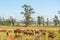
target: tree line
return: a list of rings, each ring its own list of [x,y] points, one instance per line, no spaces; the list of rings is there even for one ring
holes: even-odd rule
[[[33,20],[34,19],[30,16],[35,13],[35,12],[31,6],[25,4],[21,7],[25,10],[19,14],[25,15],[24,16],[24,20],[20,22],[16,20],[16,19],[11,16],[7,19],[0,17],[0,25],[15,25],[24,24],[26,27],[30,25],[37,24],[38,26],[42,25],[45,26],[45,25],[49,26],[50,22],[51,23],[48,17],[46,20],[46,22],[43,16],[39,16],[37,17],[37,21]],[[60,27],[60,20],[59,20],[57,15],[54,15],[53,21],[52,24],[55,24],[53,25],[58,26],[59,25]],[[59,13],[60,15],[60,10]]]

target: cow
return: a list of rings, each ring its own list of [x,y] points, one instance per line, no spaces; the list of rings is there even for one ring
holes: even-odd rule
[[[27,31],[26,29],[24,32],[24,34],[29,35],[34,35],[34,32],[31,30]]]
[[[48,31],[40,29],[40,31],[39,29],[40,33],[43,33],[41,34],[46,35],[46,32]]]
[[[48,38],[52,40],[56,37],[54,33],[49,33],[48,36]]]
[[[13,38],[19,38],[19,36],[22,40],[23,35],[19,34],[15,34],[15,37]]]
[[[40,33],[39,30],[35,30],[37,29],[34,30],[35,34],[39,34]]]
[[[15,32],[13,33],[23,33],[24,31],[25,30],[17,29],[13,31]]]
[[[5,29],[1,30],[0,31],[1,32],[6,32],[8,30],[3,30]]]
[[[34,40],[40,40],[40,35],[39,34],[35,36]]]
[[[60,34],[60,30],[56,31]]]
[[[9,35],[9,39],[12,40],[14,40],[14,36],[13,35]]]

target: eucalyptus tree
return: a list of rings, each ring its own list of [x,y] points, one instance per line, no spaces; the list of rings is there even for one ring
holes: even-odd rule
[[[44,18],[45,17],[39,16],[37,18],[37,24],[40,25],[42,24],[44,27],[45,23]]]
[[[47,18],[47,22],[46,23],[48,27],[49,24],[49,18]]]
[[[58,20],[58,16],[55,15],[54,20],[53,19],[55,26],[57,26],[59,21]]]
[[[7,25],[11,25],[11,21],[9,19],[9,18],[5,20],[6,24]]]
[[[42,23],[44,27],[45,23],[44,17],[41,17]]]
[[[12,16],[11,15],[8,21],[12,24],[10,25],[15,25],[16,19]]]
[[[60,11],[58,11],[59,16],[60,15]],[[59,27],[60,25],[60,19],[59,21]]]
[[[40,25],[41,25],[42,21],[40,16],[38,16],[37,19],[37,24]]]
[[[25,19],[25,26],[27,26],[31,24],[32,23],[32,19],[31,14],[34,13],[33,8],[31,8],[31,6],[25,4],[21,7],[24,8],[24,11],[20,13],[24,15]]]
[[[0,25],[2,25],[2,18],[0,16]]]

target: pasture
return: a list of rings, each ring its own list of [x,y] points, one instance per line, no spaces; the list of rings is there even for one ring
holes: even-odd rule
[[[26,27],[14,26],[0,26],[0,40],[60,40],[60,28],[58,27]]]

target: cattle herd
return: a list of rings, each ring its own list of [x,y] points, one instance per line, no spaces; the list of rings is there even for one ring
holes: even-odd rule
[[[4,29],[6,30],[1,29],[0,32],[4,32],[6,35],[6,36],[10,37],[10,40],[16,40],[14,39],[19,38],[19,40],[24,40],[22,39],[26,40],[60,40],[60,30],[51,30],[39,29],[23,29],[25,30],[21,29],[8,30]],[[14,34],[14,36],[9,33],[13,32]],[[30,38],[27,37],[30,36]],[[25,35],[25,39],[24,38]]]

